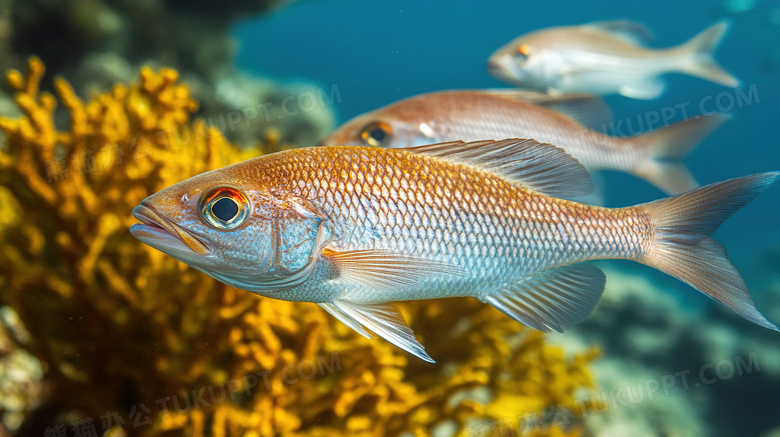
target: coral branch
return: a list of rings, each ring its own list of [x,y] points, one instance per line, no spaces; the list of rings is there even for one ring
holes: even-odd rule
[[[65,80],[58,77],[54,85],[57,97],[38,91],[44,64],[32,57],[26,75],[14,70],[6,76],[24,116],[19,119],[0,119],[8,143],[0,154],[0,242],[0,302],[13,308],[32,334],[26,348],[43,363],[47,397],[31,420],[50,421],[37,426],[50,427],[79,416],[100,425],[107,412],[117,415],[111,430],[127,434],[209,436],[238,435],[395,435],[406,432],[424,435],[437,424],[449,423],[464,434],[476,420],[494,422],[558,404],[577,412],[573,392],[591,384],[588,368],[594,354],[567,358],[561,350],[545,343],[545,336],[523,330],[520,324],[473,300],[445,300],[402,305],[405,314],[439,364],[433,365],[416,360],[384,341],[364,339],[312,304],[268,300],[221,284],[136,241],[126,230],[134,221],[129,211],[147,195],[195,174],[245,159],[258,151],[241,152],[225,140],[217,129],[189,119],[198,106],[174,70],[141,69],[139,84],[120,85],[84,104]],[[528,435],[578,436],[576,422],[566,428],[539,428]],[[69,129],[60,132],[52,119],[58,100],[70,116]],[[278,148],[278,139],[269,133],[267,149]],[[208,400],[208,405],[192,407],[198,396]],[[137,426],[139,411],[150,418]]]

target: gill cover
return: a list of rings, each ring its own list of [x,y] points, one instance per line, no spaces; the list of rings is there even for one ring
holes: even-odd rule
[[[249,275],[244,274],[239,278],[230,278],[217,272],[213,276],[217,279],[245,290],[260,293],[269,293],[294,288],[305,282],[314,270],[322,249],[330,238],[330,227],[326,226],[328,217],[314,205],[307,200],[284,193],[268,193],[265,202],[269,207],[266,219],[269,223],[270,249],[266,252],[269,259],[263,260],[268,267],[262,271]]]

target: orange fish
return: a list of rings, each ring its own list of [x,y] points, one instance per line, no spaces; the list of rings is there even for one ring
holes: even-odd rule
[[[503,90],[479,91],[464,90],[429,93],[411,97],[351,119],[322,141],[321,145],[366,145],[399,148],[449,141],[475,141],[488,139],[529,138],[561,147],[591,170],[611,170],[625,172],[647,180],[668,194],[678,194],[699,186],[681,160],[704,138],[730,117],[724,114],[692,118],[643,135],[622,138],[609,136],[586,128],[578,120],[589,122],[607,117],[608,109],[602,100],[589,95],[548,96],[524,91]]]
[[[527,140],[507,140],[472,143],[445,143],[406,149],[363,147],[330,147],[298,149],[275,153],[195,176],[148,197],[132,212],[140,222],[130,229],[139,240],[225,283],[269,298],[315,303],[367,338],[366,328],[425,361],[432,361],[392,302],[469,296],[491,305],[525,325],[543,331],[562,331],[580,322],[592,312],[605,286],[605,276],[598,267],[581,262],[598,259],[630,259],[653,267],[682,280],[758,325],[778,329],[756,310],[741,277],[728,260],[722,247],[709,236],[722,222],[777,181],[780,173],[765,173],[714,184],[674,197],[626,208],[606,209],[557,198],[587,194],[592,187],[586,168],[560,148]]]

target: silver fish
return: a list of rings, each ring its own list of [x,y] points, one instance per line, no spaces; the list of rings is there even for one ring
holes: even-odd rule
[[[609,112],[602,100],[590,95],[569,95],[555,96],[511,90],[461,90],[429,93],[411,97],[351,119],[322,141],[320,145],[365,145],[395,148],[401,148],[448,141],[473,141],[509,138],[529,138],[561,147],[591,170],[612,170],[629,173],[648,181],[668,194],[678,194],[699,186],[681,160],[703,139],[730,117],[724,114],[691,118],[640,136],[628,137],[614,137],[588,129],[579,123],[578,119],[588,123],[606,117]]]
[[[496,77],[517,86],[557,93],[571,93],[584,92],[601,95],[618,94],[637,99],[654,99],[663,92],[666,84],[657,76],[672,72],[684,73],[730,87],[738,87],[739,81],[723,69],[714,60],[712,54],[730,26],[727,22],[720,22],[713,25],[682,45],[664,49],[650,49],[642,46],[641,41],[649,39],[650,33],[643,25],[629,21],[620,20],[589,23],[584,25],[556,27],[534,31],[515,39],[492,54],[488,62],[488,71]]]

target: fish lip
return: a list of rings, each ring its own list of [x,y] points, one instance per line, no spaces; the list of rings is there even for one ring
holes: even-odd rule
[[[490,59],[487,64],[487,70],[490,74],[491,73],[499,72],[501,69],[500,65],[494,60]]]
[[[527,86],[525,75],[521,72],[518,73],[522,76],[516,76],[517,73],[513,71],[510,66],[511,62],[502,57],[497,57],[495,58],[489,58],[487,65],[487,70],[489,74],[498,79],[506,82],[515,86]]]
[[[494,60],[489,60],[487,66],[487,70],[490,75],[499,79],[509,81],[515,81],[501,62]]]
[[[132,227],[145,226],[156,232],[163,231],[171,236],[175,237],[187,246],[191,250],[199,255],[208,255],[211,251],[210,245],[201,239],[176,224],[159,212],[152,206],[143,202],[133,209],[132,213],[135,218],[139,220],[142,224],[137,224]]]

